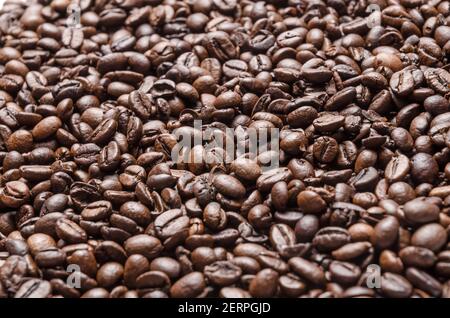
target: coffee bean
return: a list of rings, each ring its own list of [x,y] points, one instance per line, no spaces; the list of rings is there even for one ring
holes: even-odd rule
[[[382,275],[381,280],[381,289],[383,293],[386,297],[393,298],[402,298],[409,297],[412,292],[412,286],[408,280],[401,276],[397,274],[387,272]]]
[[[271,195],[272,203],[277,210],[279,211],[283,211],[286,209],[289,197],[288,198],[289,193],[288,192],[288,186],[286,182],[282,181],[280,181],[273,186],[271,191]]]
[[[300,192],[297,197],[297,205],[306,213],[310,213],[314,214],[321,213],[326,208],[326,204],[324,200],[320,197],[320,195],[314,192],[309,190],[305,190],[305,191]]]
[[[98,221],[107,218],[112,212],[112,207],[110,202],[106,201],[97,201],[87,205],[83,210],[81,214],[82,218],[89,221]]]
[[[50,116],[50,117],[45,118],[38,123],[33,129],[32,132],[34,139],[38,140],[42,140],[52,135],[60,128],[62,124],[60,119],[58,117],[54,116]]]
[[[328,163],[332,162],[335,158],[338,152],[338,145],[335,139],[334,139],[330,137],[320,137],[314,142],[313,149],[314,158],[320,162],[324,163]]]
[[[271,269],[263,269],[255,275],[255,277],[251,280],[250,284],[249,289],[250,294],[254,297],[262,298],[263,297],[273,297],[277,291],[278,273]]]
[[[179,263],[175,260],[169,257],[159,257],[151,261],[150,268],[152,270],[156,270],[161,271],[167,274],[171,279],[175,279],[178,278],[181,272],[181,268]]]
[[[409,281],[415,286],[428,293],[434,297],[439,297],[442,292],[442,287],[440,283],[434,278],[425,272],[421,270],[411,267],[406,270],[406,276]]]
[[[136,283],[137,277],[147,271],[149,267],[149,263],[146,257],[142,255],[138,254],[134,254],[129,256],[125,263],[124,268],[124,272],[123,276],[125,285],[131,287],[131,288],[136,287]]]
[[[330,265],[329,269],[331,280],[344,285],[351,285],[355,283],[358,279],[361,274],[361,270],[355,265],[351,263],[337,261],[333,261]]]
[[[238,158],[232,162],[231,165],[230,169],[239,177],[245,180],[247,180],[252,181],[257,179],[261,174],[261,169],[257,162],[253,160],[245,158]]]
[[[320,250],[327,251],[331,251],[336,249],[344,245],[349,242],[350,238],[349,234],[348,234],[347,230],[337,227],[324,227],[317,232],[314,237],[313,241],[313,245],[317,247]]]
[[[435,223],[430,223],[425,225],[424,225],[417,229],[414,233],[411,238],[411,244],[415,246],[425,247],[435,252],[439,251],[443,246],[446,242],[447,238],[447,233],[443,227],[439,224]]]
[[[136,254],[140,254],[148,258],[148,259],[152,259],[158,256],[163,249],[163,247],[159,239],[155,237],[149,235],[143,234],[138,235],[134,236],[125,241],[124,247],[128,255]]]
[[[248,219],[251,225],[258,229],[262,228],[266,228],[269,227],[272,219],[272,215],[268,206],[261,204],[259,204],[250,209],[250,210],[248,214]]]
[[[288,226],[284,224],[275,224],[270,228],[269,237],[271,243],[274,248],[280,252],[282,252],[284,248],[294,245],[296,243],[296,239],[295,232]]]
[[[344,116],[337,116],[330,114],[326,114],[326,115],[316,118],[313,122],[314,127],[317,131],[325,133],[329,132],[333,132],[343,126],[345,118]]]
[[[98,270],[96,278],[99,284],[99,286],[107,288],[113,286],[120,281],[123,276],[124,271],[124,267],[119,263],[113,262],[109,262],[104,264]]]
[[[413,266],[423,268],[428,268],[434,265],[437,259],[433,252],[430,250],[425,248],[412,246],[409,246],[402,249],[399,253],[399,255],[404,264],[408,266]]]
[[[51,292],[51,286],[49,282],[43,280],[37,279],[30,279],[22,284],[15,294],[13,298],[45,298],[49,296]]]
[[[410,201],[405,204],[403,209],[405,214],[405,218],[409,221],[415,223],[426,223],[436,221],[439,217],[440,212],[439,207],[433,204],[422,199],[418,198]]]
[[[404,97],[411,93],[417,85],[419,85],[423,80],[424,75],[422,73],[419,69],[409,67],[397,72],[393,74],[390,80],[390,86],[394,93],[400,96]]]
[[[362,169],[354,178],[352,183],[354,187],[359,191],[369,191],[373,190],[375,185],[377,182],[379,178],[378,173],[376,169],[372,167]]]
[[[410,164],[409,160],[406,156],[402,155],[398,155],[400,156],[394,157],[392,158],[386,167],[385,174],[385,176],[389,182],[393,182],[402,180],[408,173],[410,169]]]
[[[418,153],[411,158],[411,173],[412,177],[420,183],[424,182],[429,183],[433,183],[437,176],[439,171],[438,165],[434,158],[430,155],[425,153]]]
[[[226,286],[231,285],[239,279],[243,271],[240,268],[229,261],[217,261],[205,267],[204,270],[205,277],[212,283],[216,285],[222,286]]]
[[[0,194],[0,203],[8,207],[14,208],[18,208],[24,204],[28,201],[30,197],[30,193],[29,189],[25,183],[18,181],[11,181],[6,183],[4,188],[1,189]]]
[[[307,127],[317,118],[318,114],[316,109],[310,106],[303,106],[294,110],[288,114],[287,120],[289,124],[290,125],[294,128],[305,128]]]
[[[172,297],[179,298],[189,298],[199,296],[203,291],[206,286],[205,282],[205,278],[203,274],[199,272],[192,272],[182,277],[174,283],[170,289],[170,293]]]
[[[371,241],[374,246],[380,249],[384,249],[390,246],[395,243],[398,237],[399,225],[398,221],[395,217],[389,216],[378,222],[374,229],[374,233],[373,233]]]
[[[23,130],[17,130],[9,136],[9,137],[6,141],[6,146],[9,151],[17,151],[21,153],[27,152],[33,149],[33,136],[29,131]]]
[[[31,254],[34,255],[38,254],[41,251],[56,247],[56,244],[54,240],[51,236],[44,234],[37,233],[28,237],[27,241]]]
[[[238,199],[242,198],[245,194],[246,191],[245,188],[241,182],[235,178],[231,176],[225,175],[219,175],[215,177],[213,181],[213,185],[216,187],[217,191],[226,196],[233,198]]]
[[[442,94],[445,95],[449,90],[447,83],[450,82],[450,74],[446,71],[443,69],[428,68],[424,73],[424,75],[425,79],[430,87],[437,92]]]
[[[61,218],[56,223],[56,232],[59,237],[60,238],[70,243],[82,243],[87,241],[87,235],[85,231],[81,228],[74,222],[67,219]]]
[[[294,257],[289,260],[289,264],[294,272],[295,272],[302,278],[316,285],[320,286],[324,284],[326,280],[325,274],[320,266],[314,263],[304,259],[300,257]]]
[[[130,201],[121,205],[119,213],[124,216],[134,221],[138,224],[144,226],[148,225],[150,223],[151,219],[151,213],[149,209],[144,205],[139,202],[136,202]]]
[[[219,295],[222,298],[250,298],[251,296],[248,292],[242,289],[234,287],[225,287],[221,289]]]

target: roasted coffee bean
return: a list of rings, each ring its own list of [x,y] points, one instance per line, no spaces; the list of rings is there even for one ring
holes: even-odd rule
[[[238,199],[242,198],[245,194],[246,190],[242,183],[234,177],[227,175],[219,175],[214,178],[213,183],[218,192],[222,194],[231,198]]]
[[[18,181],[10,181],[5,184],[5,187],[0,190],[0,202],[7,207],[13,208],[17,208],[25,204],[29,200],[30,196],[30,191],[26,184],[22,182]]]
[[[242,270],[240,268],[229,261],[218,261],[204,267],[204,272],[205,276],[212,284],[220,286],[228,286],[234,283],[239,279],[242,274]]]
[[[138,202],[129,201],[121,205],[119,212],[122,216],[124,216],[136,222],[138,225],[145,226],[149,224],[151,220],[151,213],[149,209],[144,205],[142,203]]]
[[[444,95],[450,91],[448,87],[448,82],[450,82],[450,75],[446,70],[442,69],[428,68],[424,73],[424,75],[425,79],[430,87],[431,88],[437,92]]]
[[[56,245],[55,241],[51,236],[44,234],[38,233],[34,233],[36,234],[33,234],[27,238],[27,243],[29,248],[32,255],[36,255],[41,251],[42,251],[56,247]]]
[[[326,281],[325,274],[320,266],[310,261],[304,259],[300,257],[294,257],[289,260],[289,264],[294,272],[298,274],[302,278],[314,284],[319,286],[323,285]]]
[[[119,282],[123,275],[124,271],[124,269],[122,265],[118,263],[112,262],[108,262],[110,263],[106,263],[102,266],[100,268],[97,274],[96,278],[100,286],[105,287],[109,287],[113,286],[117,283]]]
[[[106,201],[97,201],[87,205],[83,210],[81,214],[81,215],[84,220],[91,221],[97,221],[105,219],[111,215],[112,211],[112,206],[110,202]]]
[[[230,169],[239,177],[245,180],[247,180],[252,181],[257,179],[261,174],[261,169],[257,162],[254,160],[249,159],[245,158],[238,158],[232,162],[231,165]]]
[[[250,281],[249,291],[252,296],[261,298],[264,297],[273,297],[277,291],[277,282],[279,276],[277,272],[271,269],[267,268],[262,270],[256,274],[254,278]]]
[[[307,190],[300,192],[297,197],[297,204],[301,210],[307,213],[317,214],[323,212],[326,207],[326,202],[322,199],[320,195],[313,191]]]
[[[423,198],[419,198],[410,201],[405,204],[403,208],[406,220],[410,222],[418,224],[423,223],[433,222],[438,220],[440,211],[438,206],[430,202],[428,202]]]
[[[22,284],[15,294],[13,298],[47,298],[50,294],[52,289],[50,283],[46,281],[38,279],[30,279]]]
[[[336,249],[346,244],[350,241],[350,236],[347,230],[337,227],[324,227],[317,232],[314,237],[313,241],[313,245],[315,246],[320,250],[327,251],[331,251]]]
[[[207,226],[214,230],[220,230],[226,227],[227,217],[225,212],[217,202],[210,202],[205,208],[203,214],[203,220]]]
[[[315,159],[322,163],[328,163],[332,162],[335,158],[338,152],[338,145],[335,139],[334,139],[330,137],[320,137],[314,142],[313,147],[313,154]]]
[[[170,289],[170,293],[172,297],[179,298],[187,298],[196,297],[200,295],[204,290],[206,286],[205,279],[204,275],[199,272],[192,272],[182,277],[174,283]]]
[[[304,215],[306,216],[301,216],[301,218],[296,222],[295,227],[295,233],[296,237],[299,242],[310,242],[314,236],[320,228],[319,220],[316,216],[312,215]]]
[[[141,254],[149,259],[153,259],[159,255],[163,248],[162,244],[161,244],[160,240],[155,237],[148,235],[144,234],[140,234],[135,236],[130,237],[129,239],[125,241],[124,247],[128,255],[137,254]]]
[[[437,259],[433,252],[430,250],[425,248],[412,246],[409,246],[402,249],[399,253],[399,255],[403,263],[407,266],[412,266],[422,268],[428,268],[433,266]]]
[[[428,293],[434,297],[439,297],[442,292],[442,287],[440,283],[434,278],[427,273],[421,270],[417,269],[413,267],[411,267],[406,270],[406,278],[416,287]]]
[[[352,181],[354,187],[359,191],[370,191],[374,189],[379,177],[378,173],[376,169],[372,167],[368,167],[363,169],[356,175]]]
[[[268,206],[261,204],[259,204],[250,209],[250,210],[247,217],[251,225],[258,229],[265,228],[269,227],[272,219],[272,215]]]
[[[430,154],[422,153],[416,153],[411,159],[411,174],[414,179],[419,183],[434,183],[437,177],[439,170],[438,164],[434,158]]]
[[[82,243],[87,241],[87,235],[85,231],[74,222],[64,218],[60,219],[56,222],[56,232],[59,237],[64,240],[70,243]]]
[[[386,297],[393,298],[405,298],[410,296],[412,292],[412,286],[410,282],[402,276],[392,273],[387,272],[382,275],[381,280],[381,289],[383,293]]]
[[[411,244],[415,246],[425,247],[435,252],[439,251],[443,247],[447,240],[447,233],[443,227],[439,224],[435,223],[431,223],[424,225],[417,229],[414,233],[411,238]]]
[[[274,248],[280,252],[286,247],[292,246],[296,243],[296,239],[295,232],[290,227],[285,224],[274,224],[270,229],[269,238],[271,243]]]
[[[330,114],[326,114],[317,118],[313,121],[314,128],[319,132],[326,133],[333,132],[335,131],[344,125],[344,123],[345,117],[343,116],[338,115],[338,116]]]
[[[136,287],[136,281],[139,276],[144,273],[148,271],[149,267],[149,262],[145,256],[139,254],[129,255],[124,265],[124,270],[123,277],[125,285],[132,288]]]
[[[355,283],[358,279],[361,274],[359,267],[351,263],[337,261],[333,261],[329,267],[329,271],[331,280],[344,285],[351,285]]]
[[[393,74],[390,80],[390,86],[394,93],[402,97],[408,96],[419,84],[423,81],[424,75],[421,70],[415,68],[409,67],[397,72]]]
[[[376,247],[380,249],[384,249],[389,247],[395,243],[398,238],[399,224],[398,220],[392,216],[388,216],[378,222],[374,229],[372,237],[372,244]]]

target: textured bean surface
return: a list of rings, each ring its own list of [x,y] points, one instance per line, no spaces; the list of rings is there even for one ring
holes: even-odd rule
[[[315,298],[375,297],[450,297],[450,52],[450,1],[384,0],[7,0],[0,9],[0,298],[41,298],[292,297]],[[192,148],[180,148],[181,141],[195,141]],[[274,142],[263,143],[262,135]]]

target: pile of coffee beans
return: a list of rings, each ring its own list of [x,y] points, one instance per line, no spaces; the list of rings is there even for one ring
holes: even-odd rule
[[[7,0],[0,13],[0,297],[134,298],[185,297],[424,297],[450,297],[450,50],[450,1],[427,0]],[[245,150],[252,130],[260,133],[278,128],[279,149],[272,147],[258,153],[249,152],[230,158],[224,147],[243,136]],[[174,160],[171,154],[180,141],[177,130],[190,138],[201,137],[201,143],[185,151],[187,161]],[[207,129],[224,138],[223,147],[207,148],[212,141],[203,135]],[[276,154],[278,167],[266,164]],[[224,134],[231,127],[235,135]]]

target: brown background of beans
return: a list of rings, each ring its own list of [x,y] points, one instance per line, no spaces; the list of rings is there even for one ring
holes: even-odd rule
[[[450,77],[448,59],[450,52],[450,2],[433,0],[285,0],[260,1],[242,0],[64,0],[8,0],[0,12],[0,297],[130,298],[193,297],[325,297],[338,298],[367,297],[450,297]],[[223,148],[206,150],[211,141],[207,138],[186,153],[189,162],[173,161],[170,155],[178,141],[175,129],[193,138],[205,133],[193,126],[196,119],[229,143],[239,135],[248,149],[250,130],[280,129],[278,149],[269,149],[255,158],[248,154],[228,160]],[[68,7],[78,2],[81,14],[79,27],[67,27]],[[379,265],[381,286],[369,289],[370,265]],[[76,265],[80,270],[80,288],[71,286],[68,265]],[[281,166],[269,170],[264,161],[276,155]],[[226,128],[236,128],[234,137],[225,135]]]

